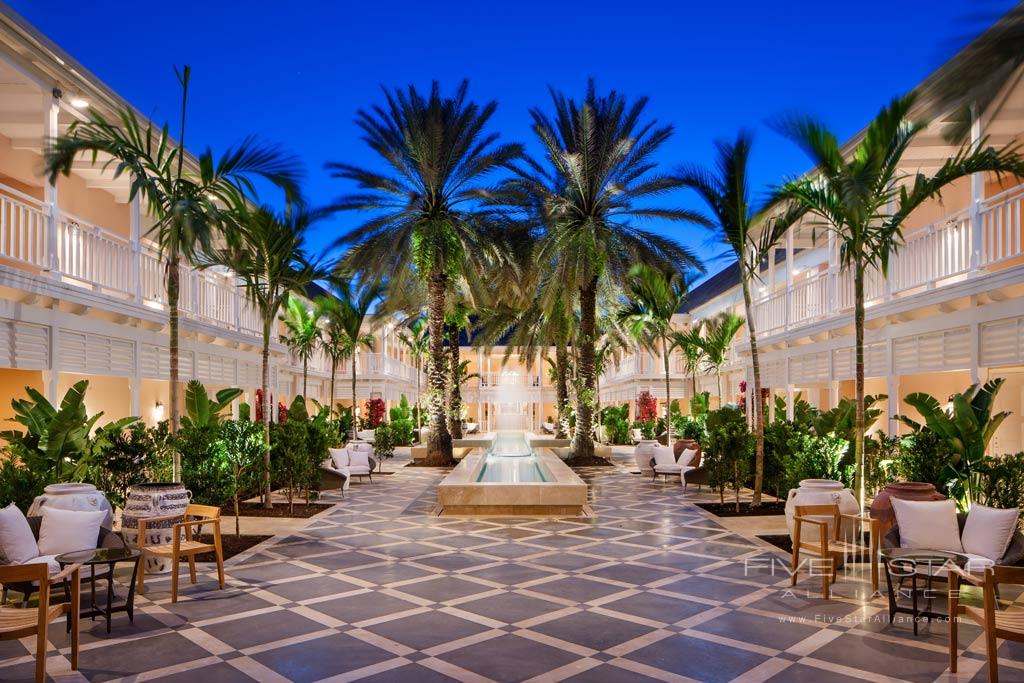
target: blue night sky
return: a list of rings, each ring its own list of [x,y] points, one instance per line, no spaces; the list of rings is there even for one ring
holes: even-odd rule
[[[675,126],[676,134],[660,156],[667,169],[685,162],[709,163],[714,138],[732,138],[741,126],[756,132],[753,175],[760,187],[808,169],[804,155],[765,124],[782,113],[807,112],[822,118],[844,139],[857,132],[888,99],[911,88],[1013,4],[1011,0],[861,0],[853,2],[636,2],[521,0],[514,2],[231,2],[184,0],[168,3],[7,0],[9,5],[157,123],[176,119],[179,93],[172,66],[187,63],[193,67],[189,147],[222,150],[251,132],[300,154],[307,172],[306,192],[314,204],[326,203],[350,188],[327,175],[322,166],[330,160],[376,166],[353,121],[356,110],[382,101],[380,86],[428,85],[437,78],[448,91],[465,76],[474,99],[500,102],[492,124],[505,140],[522,141],[535,151],[527,113],[531,106],[549,107],[548,86],[580,94],[591,76],[599,86],[650,97],[649,115]],[[725,265],[705,232],[695,228],[653,224],[704,255],[710,273]],[[313,246],[324,249],[361,219],[355,214],[341,214],[321,228]],[[701,204],[683,192],[676,203],[696,208]]]

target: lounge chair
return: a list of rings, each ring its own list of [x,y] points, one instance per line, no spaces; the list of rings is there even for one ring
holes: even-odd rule
[[[1024,644],[1024,608],[999,605],[999,584],[1024,585],[1024,567],[994,566],[985,569],[983,576],[977,577],[954,566],[949,569],[949,670],[956,675],[958,662],[958,623],[960,616],[964,615],[983,630],[986,646],[989,683],[998,683],[998,667],[997,638]],[[983,608],[964,605],[959,602],[961,580],[983,590]]]
[[[352,441],[345,448],[328,448],[330,456],[321,466],[321,480],[325,475],[334,479],[334,488],[338,488],[337,481],[341,483],[340,487],[343,491],[347,489],[353,477],[368,477],[372,484],[372,470],[377,467],[377,462],[373,456],[373,445],[368,443],[359,441]]]

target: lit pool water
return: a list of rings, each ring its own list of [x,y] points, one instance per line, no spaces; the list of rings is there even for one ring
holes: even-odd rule
[[[476,481],[481,482],[490,482],[511,483],[526,482],[533,483],[550,481],[548,473],[529,445],[524,433],[502,433],[497,434],[488,450]]]

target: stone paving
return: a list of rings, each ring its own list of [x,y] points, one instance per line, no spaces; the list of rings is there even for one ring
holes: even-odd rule
[[[336,507],[314,518],[300,531],[273,539],[228,562],[229,587],[219,592],[209,571],[171,605],[166,578],[147,580],[147,595],[137,600],[135,624],[117,614],[111,636],[100,622],[83,622],[80,673],[70,673],[65,628],[54,625],[49,667],[55,680],[216,682],[223,681],[592,681],[596,682],[683,681],[725,682],[986,681],[979,629],[963,624],[961,641],[967,648],[958,677],[947,673],[946,625],[924,622],[917,638],[905,618],[889,626],[884,599],[864,600],[867,586],[855,577],[841,577],[831,601],[820,600],[817,579],[805,577],[790,591],[782,553],[759,541],[729,532],[691,502],[678,483],[654,483],[620,467],[582,471],[590,486],[595,519],[456,519],[430,516],[442,471],[389,464],[396,472],[352,488]],[[0,643],[0,680],[31,680],[33,640]],[[1001,648],[1001,681],[1024,681],[1024,647],[1006,642]]]

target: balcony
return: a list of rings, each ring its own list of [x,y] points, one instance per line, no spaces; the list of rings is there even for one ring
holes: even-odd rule
[[[1024,202],[1024,186],[1017,186],[981,202],[976,216],[966,209],[904,236],[904,242],[896,254],[890,258],[888,280],[876,271],[870,271],[865,280],[865,301],[867,305],[911,296],[1005,268],[1022,255],[1021,213]],[[803,327],[826,318],[852,311],[854,304],[853,274],[833,268],[816,273],[754,301],[754,318],[759,335],[772,336]]]
[[[36,274],[120,300],[160,308],[166,307],[165,265],[155,248],[149,245],[134,244],[126,238],[73,215],[62,214],[59,221],[51,221],[49,207],[41,201],[7,186],[0,185],[0,262]],[[180,286],[179,309],[183,317],[250,336],[260,335],[259,316],[230,272],[217,269],[199,271],[183,265],[180,270]]]

